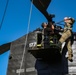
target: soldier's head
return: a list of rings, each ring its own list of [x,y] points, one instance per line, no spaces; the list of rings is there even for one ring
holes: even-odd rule
[[[42,28],[46,28],[48,24],[44,22],[43,24],[42,22],[42,26],[41,24]]]
[[[75,19],[71,17],[65,17],[64,20],[65,23],[68,23],[72,25],[75,21]]]

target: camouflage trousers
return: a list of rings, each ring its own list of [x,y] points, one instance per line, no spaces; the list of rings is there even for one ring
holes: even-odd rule
[[[67,47],[68,51],[69,56],[71,54],[72,55],[73,54],[72,50],[71,39],[70,37],[72,36],[72,32],[69,30],[68,30],[64,32],[63,33],[60,39],[59,38],[59,42],[63,43],[63,42],[67,41],[66,42]]]

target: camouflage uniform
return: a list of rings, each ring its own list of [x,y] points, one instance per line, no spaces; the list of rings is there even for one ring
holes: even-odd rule
[[[73,18],[69,18],[67,17],[65,18],[64,19],[65,25],[63,33],[60,39],[59,40],[59,41],[61,44],[66,41],[67,45],[68,53],[68,60],[72,60],[72,58],[73,54],[71,45],[72,45],[71,41],[72,33],[72,26],[75,21]]]

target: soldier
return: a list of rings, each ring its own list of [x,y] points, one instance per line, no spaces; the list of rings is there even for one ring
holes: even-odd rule
[[[54,25],[50,23],[42,23],[42,27],[44,30],[44,35],[46,36],[50,36],[50,33],[54,33]]]
[[[50,35],[54,33],[54,24],[53,26],[51,22],[47,23],[42,23],[42,27],[43,29],[42,34],[45,36],[43,37],[44,45],[47,47],[49,47],[50,43],[53,43],[53,40],[49,38],[53,36]],[[43,42],[42,41],[42,43],[43,43]]]
[[[43,28],[42,33],[42,39],[41,44],[37,44],[37,47],[44,47],[44,43],[43,40],[48,38],[47,35],[47,30],[46,32],[47,26],[48,24],[44,22],[44,23],[41,24],[42,28]]]
[[[59,40],[58,46],[59,44],[61,46],[62,43],[66,41],[67,45],[68,53],[68,60],[73,61],[72,56],[73,56],[72,49],[72,41],[71,43],[72,31],[73,23],[75,22],[74,18],[69,17],[65,17],[64,19],[65,25],[63,33],[60,39]],[[61,52],[62,52],[62,51],[61,50]]]

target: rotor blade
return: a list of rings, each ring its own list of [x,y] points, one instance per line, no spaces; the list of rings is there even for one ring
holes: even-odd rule
[[[52,0],[33,0],[33,4],[37,7],[36,8],[40,10],[41,11],[46,10],[48,7],[51,1]],[[31,0],[31,1],[32,1],[32,0]]]
[[[7,51],[11,49],[10,48],[11,43],[7,43],[0,46],[0,54],[2,54]]]
[[[47,20],[49,19],[49,16],[47,11],[47,9],[51,1],[51,0],[33,0],[33,2],[32,3],[35,5],[36,8],[47,18]],[[32,1],[32,0],[31,0]]]

